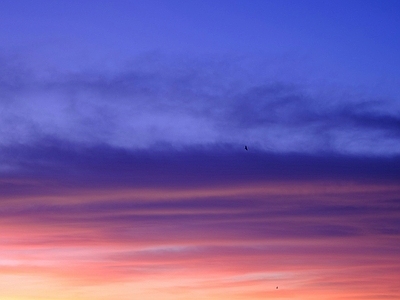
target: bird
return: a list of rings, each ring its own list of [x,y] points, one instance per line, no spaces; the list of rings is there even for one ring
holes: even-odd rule
[[[278,286],[276,286],[276,289],[278,289]]]
[[[248,148],[246,144],[244,148],[247,152],[248,150]]]

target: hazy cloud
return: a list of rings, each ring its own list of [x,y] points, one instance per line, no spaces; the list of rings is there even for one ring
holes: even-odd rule
[[[390,99],[378,99],[362,97],[356,94],[323,96],[323,86],[320,93],[310,92],[307,87],[295,82],[286,82],[265,74],[245,73],[243,65],[232,62],[211,62],[200,64],[194,60],[170,63],[162,62],[137,64],[118,71],[91,71],[72,73],[56,73],[42,77],[31,70],[27,71],[18,66],[7,66],[0,76],[0,88],[1,144],[5,146],[17,143],[29,144],[46,137],[91,145],[102,144],[130,149],[147,148],[159,143],[172,144],[177,147],[206,144],[250,144],[252,148],[289,152],[303,152],[330,151],[343,153],[384,154],[399,154],[399,107]]]

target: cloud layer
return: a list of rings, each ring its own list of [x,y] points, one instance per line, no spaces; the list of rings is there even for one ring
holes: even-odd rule
[[[13,167],[2,171],[0,179],[1,260],[0,265],[2,282],[7,282],[1,293],[29,297],[51,290],[52,299],[72,298],[78,294],[83,299],[113,299],[116,294],[123,300],[133,297],[175,299],[220,299],[223,295],[233,299],[262,299],[267,295],[272,298],[287,297],[294,299],[300,295],[309,299],[363,298],[368,297],[395,299],[398,295],[399,208],[400,161],[398,157],[368,157],[337,155],[281,154],[258,151],[232,150],[231,145],[206,147],[168,148],[130,150],[105,146],[90,146],[47,139],[33,145],[20,145],[1,149],[3,160]],[[22,280],[26,287],[21,292],[13,289],[16,280]]]
[[[145,62],[134,64],[120,70],[67,73],[54,72],[50,75],[40,76],[32,70],[23,70],[20,66],[12,65],[3,69],[0,81],[2,99],[0,103],[1,125],[1,144],[6,147],[16,143],[30,144],[47,137],[90,145],[103,144],[130,149],[144,149],[162,144],[170,144],[177,148],[205,144],[249,144],[253,148],[279,152],[330,152],[379,155],[398,154],[400,129],[399,107],[393,99],[379,99],[360,92],[350,91],[346,88],[332,93],[325,87],[309,89],[307,84],[285,80],[264,72],[251,72],[244,62],[237,63],[227,60],[199,62],[194,60],[176,62],[166,58],[153,57]]]
[[[172,61],[156,56],[118,69],[66,72],[31,69],[13,61],[3,62],[0,79],[0,226],[0,277],[2,296],[29,298],[51,295],[52,299],[77,299],[130,299],[134,297],[142,299],[230,299],[299,298],[316,299],[359,298],[398,299],[399,205],[400,160],[399,155],[399,107],[393,99],[375,97],[370,94],[346,88],[333,91],[325,85],[309,85],[306,81],[290,80],[232,60]],[[25,290],[15,290],[19,282],[24,282]]]

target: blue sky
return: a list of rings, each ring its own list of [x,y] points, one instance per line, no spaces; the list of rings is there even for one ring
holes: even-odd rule
[[[237,1],[183,1],[2,0],[0,9],[0,299],[71,299],[85,300],[140,299],[144,300],[211,299],[253,300],[270,299],[399,299],[400,207],[400,1]]]
[[[1,1],[1,52],[3,97],[3,143],[18,141],[25,143],[35,137],[52,136],[77,142],[102,143],[125,147],[148,147],[155,143],[193,144],[212,143],[249,143],[258,148],[280,151],[326,151],[374,154],[397,154],[399,147],[399,48],[400,32],[397,1],[355,1],[189,1],[40,1]]]
[[[43,1],[1,1],[1,49],[3,100],[2,143],[24,142],[51,136],[76,142],[101,143],[125,147],[149,147],[157,142],[187,145],[207,143],[248,143],[260,148],[275,151],[327,151],[372,154],[397,154],[399,150],[399,50],[398,2],[356,1],[149,1]]]
[[[67,3],[60,1],[38,1],[34,6],[28,1],[2,1],[2,46],[8,50],[44,50],[48,48],[55,50],[53,56],[61,55],[72,56],[79,60],[79,54],[102,58],[114,56],[111,60],[126,59],[148,52],[156,51],[186,55],[190,54],[287,55],[304,57],[321,64],[321,68],[332,68],[336,65],[355,71],[358,76],[366,72],[371,75],[375,73],[397,73],[398,58],[396,54],[398,49],[399,22],[397,14],[400,5],[395,1],[386,1],[382,3],[375,1],[255,1],[249,2],[243,1],[123,1],[71,1]]]

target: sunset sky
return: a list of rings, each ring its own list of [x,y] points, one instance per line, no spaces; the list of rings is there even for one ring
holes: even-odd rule
[[[400,299],[400,1],[222,0],[96,0],[1,0],[0,5],[0,300],[132,300],[221,300],[302,299],[321,300]]]

